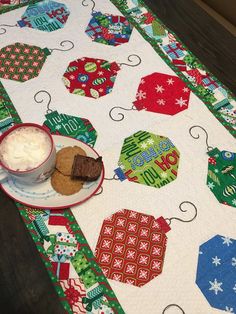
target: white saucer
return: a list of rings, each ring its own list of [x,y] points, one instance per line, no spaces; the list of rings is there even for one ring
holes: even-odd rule
[[[104,166],[102,172],[99,178],[95,182],[84,183],[83,188],[79,192],[69,196],[65,196],[57,193],[52,187],[50,178],[44,182],[38,184],[32,185],[26,185],[18,182],[10,178],[5,182],[1,184],[1,187],[8,196],[17,201],[25,205],[35,208],[61,209],[74,206],[80,204],[84,202],[94,195],[99,189],[102,184],[104,177]],[[88,156],[95,158],[99,157],[98,153],[92,148],[86,144],[76,139],[64,136],[58,135],[52,135],[57,151],[64,147],[73,146],[78,146],[82,148]]]

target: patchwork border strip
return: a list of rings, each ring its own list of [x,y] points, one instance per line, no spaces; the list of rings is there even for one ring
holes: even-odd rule
[[[221,82],[210,73],[207,69],[188,49],[173,32],[166,27],[150,8],[149,9],[143,0],[110,0],[135,27],[143,37],[153,48],[157,53],[168,65],[187,85],[203,102],[210,111],[229,132],[236,138],[236,98],[228,88],[224,86]]]

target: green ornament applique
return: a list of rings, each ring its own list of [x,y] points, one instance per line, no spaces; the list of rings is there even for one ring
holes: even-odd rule
[[[220,151],[217,147],[208,152],[209,157],[208,162],[208,166],[207,185],[211,191],[215,196],[220,203],[231,206],[236,207],[236,154],[232,152],[226,151]]]
[[[4,47],[0,51],[0,78],[13,80],[21,82],[27,81],[38,76],[41,69],[48,55],[52,53],[46,48],[42,49],[42,48],[36,46],[20,43],[15,43]]]
[[[139,131],[125,139],[122,148],[118,164],[121,169],[128,180],[134,182],[159,188],[175,180],[177,176],[180,154],[178,150],[172,142],[166,137],[157,135],[144,131]]]
[[[52,134],[58,134],[71,137],[79,140],[87,144],[92,147],[94,146],[97,138],[97,132],[93,127],[89,120],[82,118],[69,115],[65,114],[59,114],[56,110],[47,114],[46,115],[46,119],[43,124]]]

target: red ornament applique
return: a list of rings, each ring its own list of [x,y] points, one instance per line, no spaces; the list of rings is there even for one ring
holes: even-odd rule
[[[141,287],[157,276],[162,272],[166,247],[167,238],[165,233],[171,229],[163,217],[156,219],[152,216],[125,209],[117,212],[111,216],[104,220],[96,248],[96,257],[106,277],[115,280]]]
[[[142,78],[140,82],[136,96],[136,101],[132,102],[138,111],[143,109],[148,111],[153,112],[171,115],[174,115],[188,108],[190,94],[190,90],[182,80],[176,76],[169,75],[156,72]]]
[[[88,97],[97,98],[108,94],[112,92],[113,87],[117,74],[121,67],[115,62],[109,62],[105,60],[101,59],[97,59],[84,57],[73,61],[69,64],[63,76],[63,81],[65,85],[69,92],[75,94]]]

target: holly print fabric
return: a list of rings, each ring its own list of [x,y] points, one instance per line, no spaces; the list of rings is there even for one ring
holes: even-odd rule
[[[116,213],[104,220],[96,247],[95,253],[98,261],[106,277],[111,279],[141,287],[157,276],[162,272],[167,239],[166,234],[170,228],[163,217],[156,219],[152,216],[125,209]]]
[[[125,176],[129,181],[138,183],[157,188],[160,188],[176,179],[177,176],[180,154],[178,150],[170,140],[166,137],[157,135],[144,131],[139,131],[125,139],[122,148],[118,164]]]
[[[104,96],[112,92],[113,87],[117,74],[120,69],[119,65],[115,62],[109,63],[111,62],[101,59],[97,59],[85,57],[71,62],[68,66],[63,76],[63,81],[66,87],[69,91],[71,93],[82,96],[91,97],[96,99],[100,97]]]
[[[228,313],[234,313],[236,309],[236,297],[235,299],[236,287],[236,240],[223,235],[217,235],[201,245],[199,249],[199,253],[196,283],[203,294],[209,303],[211,307],[225,311]]]
[[[38,76],[43,65],[46,60],[47,56],[51,54],[47,48],[42,49],[36,46],[17,42],[17,43],[12,44],[5,47],[0,50],[0,78],[13,80],[21,82],[27,81]]]
[[[130,38],[132,31],[133,27],[132,26],[125,17],[112,15],[108,14],[104,14],[100,12],[94,12],[85,32],[94,42],[115,46],[117,46],[128,42]]]
[[[188,108],[190,94],[190,90],[183,81],[176,76],[159,73],[153,73],[149,75],[144,77],[143,76],[140,82],[136,96],[136,101],[132,102],[138,110],[146,110],[152,112],[166,114],[170,115],[174,115]]]
[[[56,134],[60,135],[69,136],[79,140],[93,147],[96,141],[97,137],[97,133],[92,125],[88,119],[82,118],[64,114],[60,114],[56,111],[47,114],[46,119],[43,124],[47,130],[49,130],[51,134]]]
[[[68,18],[70,13],[66,5],[62,3],[57,3],[59,2],[48,0],[50,1],[44,1],[29,5],[26,10],[24,14],[22,15],[21,20],[17,22],[20,27],[28,27],[48,32],[51,32],[63,28]]]
[[[231,206],[236,207],[236,154],[232,152],[226,151],[221,151],[215,148],[208,153],[209,157],[208,162],[208,166],[207,185],[211,191],[215,196],[220,203]]]

